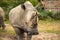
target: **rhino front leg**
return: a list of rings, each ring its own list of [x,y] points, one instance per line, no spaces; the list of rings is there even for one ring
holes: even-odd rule
[[[31,40],[32,36],[33,35],[27,34],[27,40]]]
[[[24,32],[20,29],[18,28],[14,28],[15,31],[17,35],[17,40],[23,40],[24,36]]]

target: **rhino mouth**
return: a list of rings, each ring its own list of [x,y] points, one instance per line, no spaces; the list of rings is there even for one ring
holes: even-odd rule
[[[33,30],[27,33],[30,35],[38,35],[39,34],[37,30]]]
[[[28,32],[29,35],[38,35],[40,33],[36,32]]]

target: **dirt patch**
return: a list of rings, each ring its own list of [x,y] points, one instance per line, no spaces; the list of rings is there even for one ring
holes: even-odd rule
[[[32,40],[60,40],[60,35],[59,35],[52,33],[39,33],[41,34],[32,36]],[[0,36],[1,40],[16,40],[17,39],[15,35],[7,35],[3,37],[1,37]]]
[[[1,37],[1,40],[16,40],[17,39],[15,35],[8,35]]]
[[[32,40],[60,40],[60,35],[59,35],[52,33],[40,33],[40,34],[32,37]]]

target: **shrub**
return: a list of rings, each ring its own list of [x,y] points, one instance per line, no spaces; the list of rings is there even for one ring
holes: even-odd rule
[[[53,13],[52,18],[56,20],[60,20],[60,12],[56,12],[58,13]]]
[[[40,20],[52,19],[56,20],[60,20],[60,12],[55,13],[47,11],[39,11],[38,9],[39,13],[38,16]]]

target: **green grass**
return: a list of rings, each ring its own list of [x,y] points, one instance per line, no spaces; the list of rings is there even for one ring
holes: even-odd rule
[[[1,27],[0,30],[0,36],[9,35],[15,35],[16,34],[14,30],[11,26],[12,25],[6,24],[6,30],[4,31],[2,31]]]
[[[8,24],[10,23],[9,20],[6,20],[5,23]]]

